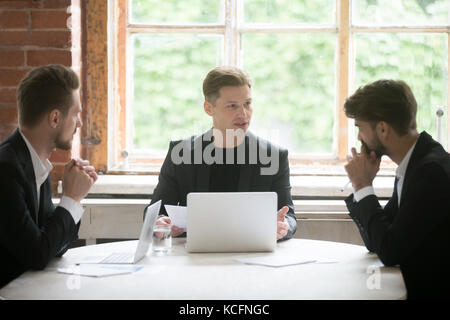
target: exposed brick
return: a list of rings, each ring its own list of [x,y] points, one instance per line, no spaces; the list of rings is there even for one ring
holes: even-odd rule
[[[34,50],[27,52],[27,66],[37,66],[51,64],[61,64],[67,66],[71,66],[72,59],[70,50]]]
[[[14,69],[0,69],[0,87],[13,87],[17,86],[24,77],[29,71],[31,69],[22,69],[18,70]]]
[[[60,150],[58,149],[53,152],[52,153],[49,160],[53,163],[67,163],[71,158],[71,153],[70,151]]]
[[[24,66],[25,62],[25,55],[24,51],[20,50],[1,50],[0,53],[0,67],[9,67]]]
[[[17,127],[17,124],[7,124],[1,123],[0,128],[0,142],[7,138]]]
[[[30,8],[50,8],[54,9],[59,8],[66,8],[71,5],[71,0],[14,0],[10,1],[4,0],[0,0],[0,8],[13,8],[17,9]]]
[[[16,93],[17,89],[15,88],[0,88],[0,104],[5,103],[15,103],[16,101]],[[0,124],[1,126],[1,122]]]
[[[66,8],[70,6],[71,4],[71,0],[37,0],[39,3],[38,7],[41,8],[50,8],[54,9],[59,8]]]
[[[40,46],[44,46],[60,48],[71,48],[71,33],[68,29],[67,31],[37,31],[32,33],[32,44]]]
[[[15,9],[33,8],[37,8],[39,5],[40,1],[30,0],[14,0],[10,1],[0,0],[0,8]]]
[[[65,48],[71,48],[71,33],[68,29],[67,31],[35,31],[31,32],[19,31],[0,31],[0,45],[17,46],[23,46],[25,45],[46,47]]]
[[[28,24],[28,12],[24,11],[12,11],[6,10],[4,11],[0,11],[0,28],[5,29],[26,29]]]
[[[31,38],[30,33],[22,31],[0,31],[0,45],[25,45],[30,44]]]
[[[2,125],[12,125],[17,124],[17,109],[15,105],[16,104],[1,104],[0,107],[0,123],[2,123]]]
[[[71,16],[65,11],[31,11],[31,25],[32,29],[49,29],[56,28],[58,29],[67,28],[67,19]]]

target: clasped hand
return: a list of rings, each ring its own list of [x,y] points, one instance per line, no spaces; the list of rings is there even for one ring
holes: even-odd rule
[[[94,167],[89,165],[89,161],[80,159],[73,159],[66,164],[63,175],[63,194],[79,202],[86,196],[92,186],[97,180],[98,177],[95,171]]]
[[[351,148],[352,156],[349,161],[344,167],[351,182],[355,191],[357,191],[367,186],[371,186],[374,179],[380,167],[381,158],[377,158],[375,151],[365,152],[364,148],[361,153],[357,153],[355,148]]]

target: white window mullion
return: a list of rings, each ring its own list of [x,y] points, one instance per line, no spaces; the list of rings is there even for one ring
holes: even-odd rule
[[[126,113],[126,143],[125,150],[129,152],[129,153],[134,151],[133,137],[134,133],[134,119],[133,115],[134,95],[134,77],[133,73],[134,69],[134,61],[133,59],[134,55],[134,51],[133,38],[131,32],[127,29],[126,36],[127,46],[126,69],[126,88],[127,86],[126,95],[126,106],[127,104]]]
[[[356,61],[356,55],[354,43],[355,33],[355,29],[353,25],[352,19],[353,15],[353,5],[352,0],[349,0],[349,9],[349,28],[348,51],[348,96],[354,92],[356,88],[354,88],[355,79]],[[354,119],[347,118],[347,122],[348,142],[347,150],[347,154],[351,154],[351,148],[356,146],[356,129],[354,123]]]
[[[336,6],[337,10],[338,38],[338,48],[337,87],[337,96],[336,117],[335,119],[337,127],[337,155],[339,159],[345,159],[351,142],[349,138],[351,136],[347,119],[342,108],[342,107],[349,92],[349,78],[350,70],[353,65],[349,58],[349,46],[351,35],[351,0],[337,0]]]
[[[450,27],[448,28],[447,37],[448,44],[447,47],[447,56],[448,60],[447,67],[447,75],[448,73],[447,80],[447,111],[446,109],[447,115],[447,146],[446,150],[450,152]]]
[[[239,42],[238,17],[238,3],[243,1],[233,0],[225,0],[225,23],[224,46],[224,65],[238,65],[239,55]]]

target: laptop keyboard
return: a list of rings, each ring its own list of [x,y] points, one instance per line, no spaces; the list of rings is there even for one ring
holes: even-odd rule
[[[134,254],[132,253],[113,253],[111,254],[101,261],[101,263],[132,263],[132,261]]]

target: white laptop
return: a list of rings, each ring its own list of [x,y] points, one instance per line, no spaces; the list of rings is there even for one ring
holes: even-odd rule
[[[107,264],[134,264],[141,260],[146,254],[152,241],[152,235],[154,226],[156,222],[157,217],[159,213],[161,204],[161,200],[158,201],[145,209],[145,217],[143,225],[141,231],[139,239],[135,252],[117,252],[102,256],[88,257],[83,260],[78,262],[78,264],[88,263]]]
[[[188,193],[187,198],[187,239],[186,248],[188,252],[249,252],[274,251],[276,244],[277,218],[277,194],[273,192],[230,192],[226,193]]]

